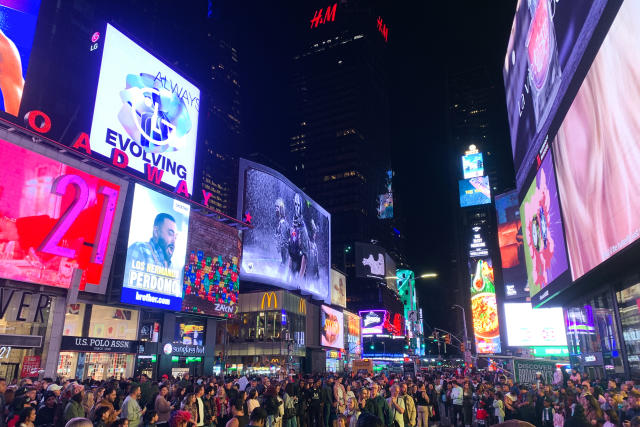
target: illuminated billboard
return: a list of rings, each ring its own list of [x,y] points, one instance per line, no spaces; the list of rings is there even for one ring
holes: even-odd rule
[[[637,24],[640,8],[638,2],[626,1],[622,5],[586,77],[564,119],[553,143],[555,162],[572,277],[574,281],[640,238],[640,199],[637,195],[640,182],[638,167],[640,160],[640,147],[637,142],[637,133],[640,128],[640,120],[636,112],[640,91],[637,83],[640,76],[640,29]]]
[[[187,258],[183,278],[183,292],[182,311],[192,313],[230,318],[237,314],[239,286],[239,264],[242,248],[240,237],[237,229],[208,217],[199,213],[191,212],[189,220],[189,232],[187,244]]]
[[[460,207],[466,207],[487,204],[491,203],[491,191],[488,176],[478,177],[463,180],[459,180],[459,185]]]
[[[346,334],[347,348],[350,354],[356,354],[354,353],[361,354],[361,320],[359,316],[355,314],[351,313],[347,311],[343,311],[347,333]]]
[[[7,1],[0,5],[0,40],[2,44],[2,71],[0,75],[0,90],[1,110],[14,116],[18,116],[31,56],[40,4],[40,0],[31,0],[29,1]]]
[[[193,194],[193,183],[200,96],[199,89],[158,59],[143,49],[112,26],[108,24],[106,34],[98,83],[90,139],[92,151],[111,159],[114,154],[121,153],[118,157],[127,168],[136,171],[157,183],[163,182],[170,186],[177,187],[180,181],[185,181],[189,194]]]
[[[379,219],[388,219],[393,218],[393,192],[383,193],[378,196],[378,206],[377,211]]]
[[[528,165],[533,164],[551,123],[573,79],[573,75],[585,52],[607,2],[606,0],[594,0],[574,2],[559,2],[551,0],[518,1],[503,66],[503,74],[514,164],[519,188],[523,186],[528,170]]]
[[[385,318],[387,314],[387,310],[368,310],[364,311],[360,311],[359,315],[361,319],[361,335],[374,334],[382,334],[384,330],[384,326]]]
[[[121,294],[121,302],[135,305],[162,308],[177,311],[182,310],[183,280],[190,210],[189,205],[149,189],[136,183],[133,200],[123,283]]]
[[[279,173],[269,168],[241,159],[240,163],[239,208],[238,217],[246,217],[253,227],[243,232],[243,252],[241,266],[241,276],[246,279],[304,292],[326,301],[329,297],[330,279],[330,214]]]
[[[480,177],[484,175],[484,168],[483,157],[482,153],[471,153],[461,157],[462,162],[463,178],[466,179],[477,177]]]
[[[497,226],[502,268],[502,275],[504,284],[505,296],[507,299],[514,298],[525,298],[529,296],[529,290],[527,280],[527,274],[525,261],[522,228],[520,218],[520,213],[517,192],[515,190],[495,196],[495,204],[497,216]]]
[[[508,342],[508,346],[517,347],[544,346],[567,346],[563,309],[559,307],[533,309],[530,303],[504,303],[504,312]]]
[[[344,348],[344,320],[342,312],[321,304],[321,326],[320,324],[321,332],[321,346],[336,348]]]
[[[470,259],[469,264],[469,268],[471,279],[471,301],[473,329],[475,337],[476,351],[483,354],[494,353],[499,353],[501,349],[500,335],[498,315],[498,308],[495,291],[495,285],[493,267],[491,259],[487,258]]]
[[[366,243],[356,242],[355,247],[356,276],[364,278],[374,278],[384,280],[386,272],[385,263],[385,250],[378,246]],[[395,272],[391,276],[395,276]]]
[[[469,257],[485,257],[489,255],[489,251],[482,227],[476,225],[471,227],[470,232],[469,245],[469,249],[468,253]]]
[[[70,288],[74,268],[84,270],[79,289],[86,292],[105,293],[115,237],[121,213],[122,200],[127,189],[109,180],[103,179],[0,139],[0,161],[3,165],[0,171],[0,269],[0,277],[20,281],[65,288]]]
[[[552,153],[548,152],[523,199],[520,208],[520,216],[523,226],[523,241],[530,294],[532,298],[568,269],[567,258],[555,176],[553,166]]]
[[[331,268],[331,292],[330,290],[331,298],[331,304],[343,307],[346,307],[346,276],[343,274]]]

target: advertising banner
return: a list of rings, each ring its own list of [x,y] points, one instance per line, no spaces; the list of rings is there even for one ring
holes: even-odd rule
[[[166,184],[176,187],[181,180],[186,181],[189,194],[193,194],[193,182],[200,95],[199,89],[166,65],[144,50],[112,26],[107,26],[91,130],[91,150],[111,159],[115,149],[123,153],[127,159],[127,167],[147,176],[153,175]]]
[[[487,204],[491,203],[491,190],[489,182],[489,177],[485,176],[481,177],[477,177],[463,180],[459,180],[459,187],[460,207],[466,207]]]
[[[504,303],[504,312],[508,342],[508,346],[517,347],[546,346],[567,346],[563,309],[559,307],[533,309],[529,303]]]
[[[603,0],[588,0],[577,2],[559,2],[551,0],[518,1],[503,67],[503,73],[514,163],[519,188],[521,188],[528,172],[529,165],[533,164],[553,118],[573,78],[573,75],[587,48],[607,1]]]
[[[168,309],[178,311],[182,309],[183,274],[185,261],[190,209],[189,205],[136,184],[133,202],[123,285],[120,302],[136,305]]]
[[[398,291],[397,284],[396,267],[396,263],[392,257],[385,252],[385,278],[388,288],[397,293]]]
[[[38,15],[40,7],[40,0],[31,0],[29,1],[14,1],[4,2],[0,7],[0,33],[2,37],[3,46],[8,46],[3,49],[2,58],[3,68],[0,77],[0,98],[3,111],[17,117],[23,93],[25,81],[29,67],[32,48],[34,40]]]
[[[635,136],[640,126],[640,119],[635,112],[640,94],[640,89],[636,84],[640,76],[640,28],[637,23],[640,6],[638,2],[624,1],[590,69],[562,123],[553,144],[560,196],[572,277],[576,280],[640,238],[640,199],[637,195],[640,179],[637,166],[640,161],[640,147]]]
[[[120,339],[100,338],[77,337],[71,336],[63,336],[61,343],[61,351],[88,352],[102,352],[125,353],[136,353],[138,341]]]
[[[463,178],[466,179],[477,177],[480,177],[484,175],[484,168],[483,157],[482,153],[473,153],[461,157],[462,161]]]
[[[532,298],[568,269],[568,264],[557,190],[556,181],[553,165],[552,154],[548,152],[526,194],[523,199],[520,209],[520,214],[523,224],[523,240],[530,293]]]
[[[387,314],[386,310],[369,310],[365,311],[360,311],[359,315],[361,319],[361,335],[372,334],[382,334],[384,330],[384,324]]]
[[[356,276],[364,278],[370,278],[385,279],[386,270],[385,265],[385,250],[380,247],[371,244],[356,242],[355,246]],[[395,272],[391,276],[395,276]]]
[[[495,204],[497,216],[498,237],[502,266],[502,274],[506,299],[523,299],[529,296],[529,292],[524,252],[523,237],[517,191],[514,190],[495,197]]]
[[[0,161],[3,166],[0,172],[0,274],[3,278],[69,289],[75,268],[84,270],[80,287],[82,292],[104,293],[111,260],[111,242],[112,228],[120,217],[120,212],[116,212],[121,190],[119,185],[5,141],[0,140]]]
[[[346,276],[343,274],[331,268],[331,304],[340,306],[344,308],[346,305]]]
[[[337,348],[343,348],[344,344],[344,322],[343,313],[322,304],[321,309],[321,317],[320,315],[321,323],[321,346]]]
[[[39,374],[41,363],[41,356],[24,356],[23,358],[22,367],[20,375],[20,378],[37,377]]]
[[[306,195],[283,176],[272,169],[241,159],[240,163],[239,216],[247,219],[253,227],[243,232],[243,252],[240,272],[243,278],[269,284],[287,289],[299,290],[326,301],[329,297],[330,277],[330,214]]]
[[[471,276],[471,297],[472,319],[477,353],[497,353],[501,352],[501,347],[498,314],[498,307],[496,298],[494,276],[491,258],[487,257],[478,259],[470,259],[469,264]]]
[[[538,360],[514,359],[514,372],[515,382],[521,384],[533,384],[536,380],[536,373],[540,372],[544,380],[545,384],[551,384],[553,381],[553,375],[556,369],[555,362]]]
[[[347,347],[350,354],[361,354],[362,351],[361,346],[361,320],[359,316],[350,312],[344,311],[343,314],[346,322],[347,338]]]
[[[230,318],[234,316],[237,310],[239,287],[239,263],[242,250],[242,246],[238,230],[199,213],[191,213],[189,220],[189,234],[187,244],[188,258],[186,262],[183,280],[183,294],[182,311],[200,314]]]

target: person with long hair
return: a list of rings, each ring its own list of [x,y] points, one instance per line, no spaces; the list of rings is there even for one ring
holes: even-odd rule
[[[188,393],[184,398],[180,409],[189,413],[191,417],[192,422],[197,419],[197,414],[196,395],[193,393]]]
[[[214,400],[215,404],[215,409],[216,411],[215,416],[218,421],[218,425],[225,425],[231,417],[229,406],[229,401],[224,387],[219,387],[217,394]]]
[[[258,398],[258,393],[256,389],[252,389],[251,391],[250,389],[249,395],[247,401],[247,414],[251,414],[255,408],[260,406],[260,404],[257,398]]]
[[[34,423],[36,419],[36,410],[34,407],[30,406],[23,409],[20,413],[18,423],[18,427],[34,427]]]

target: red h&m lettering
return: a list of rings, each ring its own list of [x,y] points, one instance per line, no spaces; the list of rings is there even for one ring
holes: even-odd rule
[[[337,3],[334,3],[334,5],[327,7],[326,11],[322,8],[315,11],[314,15],[310,22],[311,23],[310,28],[317,28],[319,24],[322,24],[328,22],[334,22],[337,8]]]

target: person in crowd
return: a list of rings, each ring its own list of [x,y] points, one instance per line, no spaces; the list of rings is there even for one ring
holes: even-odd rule
[[[93,423],[94,427],[109,427],[108,420],[110,416],[111,409],[106,406],[101,406],[94,411],[94,419]]]
[[[129,389],[129,393],[123,402],[120,417],[129,420],[128,427],[136,427],[140,426],[143,417],[147,410],[147,408],[142,409],[138,402],[141,393],[140,388],[137,384],[132,384]]]
[[[154,409],[159,419],[156,422],[156,426],[161,427],[166,427],[169,421],[172,409],[175,409],[167,399],[169,391],[169,388],[164,383],[159,387],[159,391],[154,401]]]
[[[400,395],[400,387],[395,383],[390,389],[391,395],[386,402],[389,408],[393,425],[397,427],[405,427],[404,415],[407,410],[404,399]]]
[[[417,427],[428,427],[429,423],[430,412],[431,404],[431,400],[427,392],[425,385],[421,384],[415,394],[415,402],[417,409]]]
[[[82,404],[84,396],[85,391],[83,386],[77,383],[71,383],[67,388],[67,392],[70,397],[65,407],[63,415],[65,424],[67,423],[73,418],[85,418],[86,415],[85,410]]]
[[[19,416],[18,427],[34,427],[36,418],[36,409],[31,406],[23,408]]]
[[[57,411],[57,407],[58,403],[55,394],[47,390],[43,397],[43,403],[38,407],[37,412],[36,418],[35,425],[38,426],[50,427],[54,425],[55,417]]]
[[[249,423],[250,426],[260,427],[264,427],[266,424],[267,414],[265,410],[259,407],[254,409],[252,413],[250,414]]]
[[[249,422],[249,416],[244,413],[244,402],[240,399],[236,399],[231,406],[231,410],[232,418],[227,422],[225,427],[245,427]]]

